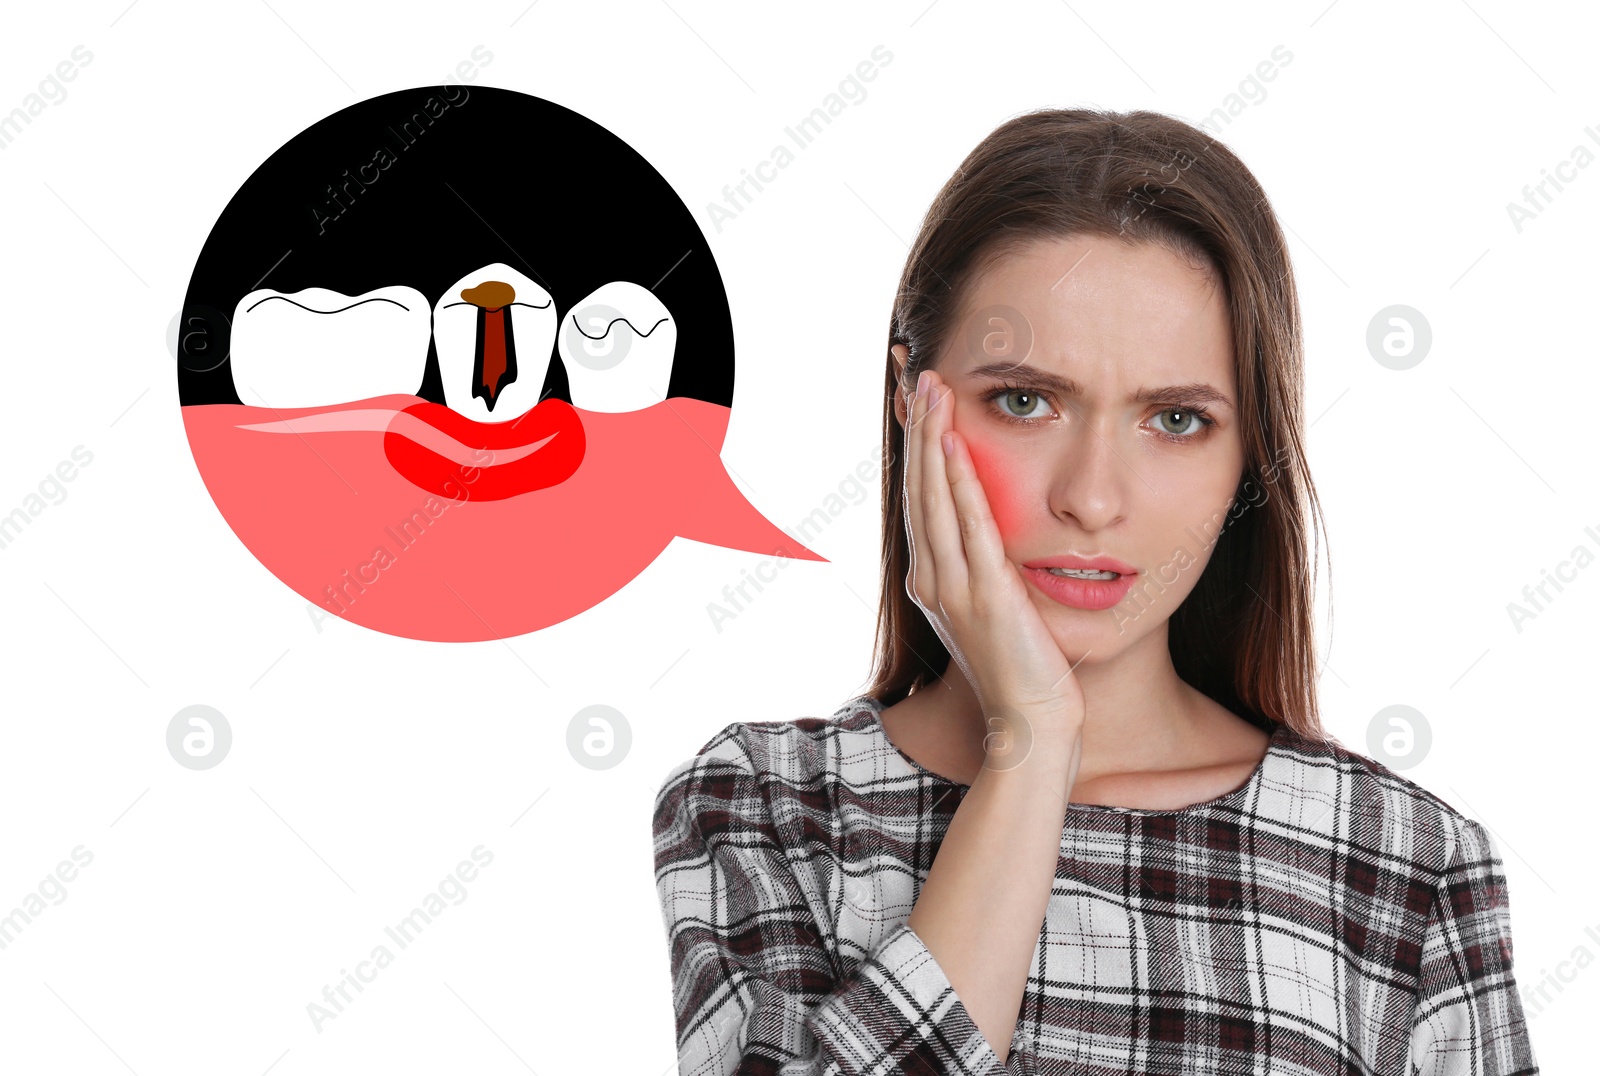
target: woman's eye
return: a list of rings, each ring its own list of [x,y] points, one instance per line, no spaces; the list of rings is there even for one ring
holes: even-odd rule
[[[1183,437],[1192,436],[1200,432],[1206,424],[1204,417],[1197,411],[1179,408],[1165,410],[1156,416],[1161,432],[1170,436]]]
[[[1034,425],[1053,414],[1047,399],[1040,393],[1025,388],[999,387],[984,394],[984,399],[994,404],[1001,418],[1011,423]],[[1202,407],[1189,408],[1167,408],[1155,415],[1157,433],[1169,441],[1196,440],[1202,437],[1215,422]]]
[[[1039,394],[1025,390],[1010,390],[995,395],[994,399],[1000,403],[1002,412],[1012,418],[1024,419],[1040,417],[1045,412],[1043,399]]]

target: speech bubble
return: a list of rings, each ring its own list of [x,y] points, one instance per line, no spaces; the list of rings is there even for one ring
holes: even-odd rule
[[[190,446],[206,488],[236,535],[275,576],[327,614],[397,636],[438,641],[474,641],[519,635],[563,621],[602,601],[642,573],[676,536],[766,556],[825,561],[763,516],[732,483],[720,456],[731,412],[734,350],[725,290],[704,234],[669,184],[633,149],[594,121],[540,98],[490,87],[446,86],[399,91],[359,103],[314,124],[273,154],[229,201],[200,254],[185,301],[177,349],[180,402]],[[545,163],[526,168],[517,141],[546,146]]]

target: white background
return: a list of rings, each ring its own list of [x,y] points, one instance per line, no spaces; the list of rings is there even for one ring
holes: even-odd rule
[[[951,0],[790,6],[779,11],[692,2],[331,5],[300,0],[219,4],[115,1],[13,8],[0,35],[0,114],[16,107],[80,44],[94,59],[0,154],[7,329],[0,515],[15,509],[78,444],[94,459],[0,556],[6,701],[0,763],[0,912],[16,905],[80,844],[95,858],[0,954],[0,1070],[79,1073],[668,1072],[675,1064],[667,950],[651,872],[651,800],[664,774],[731,721],[824,716],[866,684],[877,582],[878,499],[859,494],[812,543],[830,563],[795,562],[718,632],[706,608],[763,558],[681,539],[617,595],[563,624],[503,643],[413,643],[338,621],[323,625],[238,542],[205,491],[187,448],[165,336],[202,243],[229,197],[262,160],[306,126],[359,99],[441,80],[479,44],[493,54],[474,81],[541,95],[593,118],[643,153],[696,212],[728,286],[740,366],[724,458],[758,508],[791,529],[875,453],[890,297],[928,201],[969,149],[1004,118],[1041,106],[1147,107],[1200,123],[1282,44],[1293,57],[1220,132],[1261,180],[1288,231],[1306,318],[1311,462],[1330,519],[1334,603],[1319,606],[1326,725],[1356,747],[1381,707],[1404,702],[1427,715],[1433,749],[1406,774],[1489,827],[1505,860],[1521,981],[1536,1050],[1546,1072],[1576,1071],[1600,990],[1600,926],[1593,818],[1597,566],[1586,567],[1519,632],[1506,607],[1581,544],[1600,552],[1592,270],[1600,168],[1587,167],[1519,232],[1505,208],[1583,144],[1599,153],[1594,14],[1567,5],[1514,3],[1169,5]],[[316,1030],[306,1009],[480,843],[494,863],[339,1016]],[[719,231],[706,211],[880,44],[894,57],[857,101]],[[567,753],[566,722],[597,701],[618,707],[632,724],[632,751],[615,769],[589,771]],[[167,722],[193,702],[223,711],[236,739],[221,766],[193,773],[167,755]],[[1396,302],[1418,308],[1433,326],[1433,351],[1410,371],[1387,370],[1366,349],[1368,320]]]

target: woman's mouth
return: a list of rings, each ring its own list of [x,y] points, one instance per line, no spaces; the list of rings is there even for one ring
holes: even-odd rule
[[[1132,587],[1135,571],[1122,572],[1105,569],[1029,566],[1021,566],[1022,574],[1045,594],[1060,603],[1075,608],[1098,611],[1112,608],[1122,601]]]
[[[1112,580],[1118,578],[1120,573],[1112,571],[1104,571],[1081,569],[1050,568],[1045,570],[1057,575],[1070,578]]]

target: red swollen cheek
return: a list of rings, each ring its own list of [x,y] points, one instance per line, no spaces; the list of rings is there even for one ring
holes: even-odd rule
[[[1003,449],[979,439],[974,439],[964,433],[969,453],[1002,540],[1009,546],[1014,538],[1022,533],[1025,528],[1021,494],[1015,485],[1015,476],[1021,472]]]

